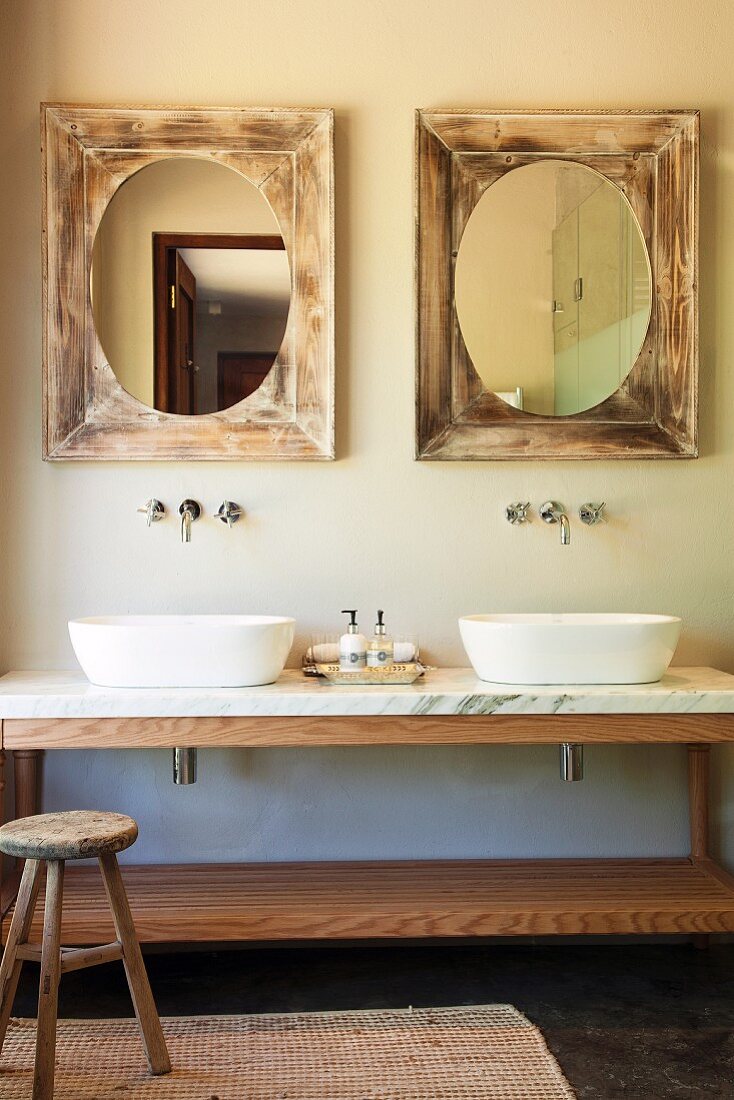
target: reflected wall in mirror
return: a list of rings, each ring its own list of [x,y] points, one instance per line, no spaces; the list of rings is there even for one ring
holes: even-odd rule
[[[44,458],[53,460],[334,459],[334,234],[333,111],[329,109],[145,108],[43,104],[41,114],[44,192],[43,314]]]
[[[122,387],[142,403],[165,412],[190,415],[215,412],[234,405],[258,389],[272,367],[285,334],[290,298],[290,273],[285,246],[276,217],[263,195],[252,183],[228,167],[199,158],[172,158],[143,167],[119,187],[106,209],[96,234],[92,259],[92,302],[95,325],[103,350]]]
[[[437,109],[416,112],[416,285],[417,341],[416,456],[423,460],[697,457],[697,264],[698,112],[679,110],[576,113]]]
[[[541,160],[506,173],[484,192],[468,220],[459,247],[455,276],[456,315],[471,361],[486,388],[523,411],[549,416],[574,414],[592,408],[616,392],[637,359],[649,323],[651,306],[650,270],[644,239],[627,200],[617,186],[588,167],[563,161]]]

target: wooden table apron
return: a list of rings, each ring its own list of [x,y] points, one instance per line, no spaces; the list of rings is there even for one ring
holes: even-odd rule
[[[502,935],[526,934],[707,933],[734,931],[734,880],[709,854],[709,745],[734,741],[734,713],[518,714],[475,715],[98,718],[4,719],[0,760],[0,798],[5,788],[4,769],[6,751],[14,752],[15,817],[39,812],[40,769],[44,750],[69,748],[274,747],[385,745],[557,744],[570,741],[586,744],[687,744],[691,851],[689,857],[640,859],[386,861],[125,866],[123,870],[140,939],[147,942]],[[66,882],[63,940],[73,945],[109,939],[107,908],[96,867],[70,867]],[[3,935],[17,890],[19,869],[6,862],[2,891]],[[40,901],[31,935],[39,936],[42,906]]]

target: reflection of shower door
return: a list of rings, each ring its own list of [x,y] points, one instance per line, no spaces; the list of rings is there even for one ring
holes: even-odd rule
[[[156,347],[154,381],[155,407],[163,411],[186,415],[197,413],[196,399],[194,351],[196,292],[196,279],[176,248],[167,249],[165,305],[165,322],[156,336]],[[157,317],[162,317],[162,303],[157,304]]]
[[[553,231],[552,240],[553,284],[554,311],[552,317],[554,329],[554,411],[556,415],[567,415],[578,411],[579,391],[578,336],[579,304],[576,292],[579,270],[579,227],[577,210],[573,210]]]
[[[622,253],[621,236],[625,223],[621,196],[612,188],[600,184],[553,230],[553,295],[561,309],[554,314],[555,412],[559,415],[568,415],[595,406],[617,389],[623,377],[620,341],[620,324],[626,313],[620,296],[626,285],[626,267]]]
[[[622,198],[613,187],[601,185],[578,207],[579,227],[579,275],[583,277],[584,295],[579,304],[579,407],[585,409],[597,405],[618,388],[622,379],[620,348],[620,323],[623,313],[620,297],[624,275],[621,248],[621,232],[624,220]]]

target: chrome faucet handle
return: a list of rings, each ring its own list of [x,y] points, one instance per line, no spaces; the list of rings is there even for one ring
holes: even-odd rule
[[[195,500],[189,499],[185,499],[179,507],[179,513],[181,517],[181,541],[188,544],[191,540],[191,525],[201,516],[201,507]]]
[[[220,506],[216,514],[219,519],[230,527],[239,520],[240,516],[245,515],[245,510],[235,503],[226,499]]]
[[[157,522],[163,518],[165,514],[165,508],[161,501],[155,498],[151,498],[145,505],[138,508],[136,512],[146,514],[146,521],[148,528],[153,523]]]
[[[603,511],[605,507],[605,502],[596,503],[588,502],[579,507],[579,517],[584,525],[592,526],[600,523],[604,521]]]
[[[530,506],[530,502],[513,502],[506,507],[505,511],[506,519],[512,524],[521,524],[528,521],[528,510]]]
[[[561,545],[570,545],[570,526],[568,517],[562,505],[555,501],[548,500],[539,508],[539,513],[544,522],[551,524],[560,523],[561,529]]]

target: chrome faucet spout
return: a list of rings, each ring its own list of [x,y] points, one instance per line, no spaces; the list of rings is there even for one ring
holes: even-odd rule
[[[569,545],[571,540],[570,527],[569,519],[562,505],[554,501],[547,501],[541,506],[539,514],[544,521],[549,524],[554,524],[558,523],[560,525],[561,545]]]
[[[196,501],[189,499],[183,501],[179,507],[179,513],[181,517],[181,539],[183,543],[189,543],[191,540],[191,529],[192,523],[198,519],[201,513],[201,507]]]

